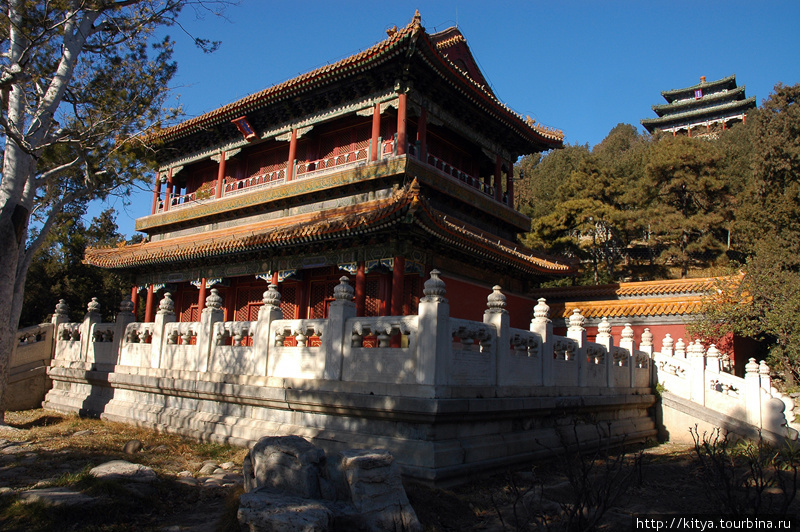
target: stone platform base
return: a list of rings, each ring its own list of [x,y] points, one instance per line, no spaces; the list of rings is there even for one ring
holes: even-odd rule
[[[405,476],[442,485],[452,484],[501,467],[545,457],[579,442],[588,447],[607,441],[630,443],[656,437],[657,431],[649,410],[656,400],[650,388],[615,389],[583,387],[468,387],[380,384],[242,376],[97,365],[93,368],[77,367],[52,367],[49,372],[54,384],[43,407],[61,412],[76,413],[172,432],[204,440],[248,446],[264,436],[299,435],[330,453],[355,448],[381,448],[391,451]]]

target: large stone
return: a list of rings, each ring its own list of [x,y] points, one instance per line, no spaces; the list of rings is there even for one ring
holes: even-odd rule
[[[34,489],[21,492],[19,496],[19,500],[25,503],[29,503],[40,502],[46,505],[53,506],[66,506],[70,507],[90,505],[94,502],[93,498],[80,492],[64,487],[54,487],[50,488]]]
[[[295,436],[262,438],[248,454],[242,467],[246,492],[240,500],[239,520],[243,527],[253,531],[298,530],[321,531],[331,526],[339,530],[366,532],[421,532],[421,526],[403,488],[398,467],[392,455],[386,450],[352,450],[337,454],[335,459],[326,460],[324,452],[302,438]]]
[[[279,494],[271,490],[266,490],[241,494],[239,501],[239,507],[237,515],[241,528],[253,532],[283,532],[287,531],[310,532],[325,532],[330,531],[334,521],[334,512],[322,502],[310,500],[303,498]]]
[[[350,489],[351,502],[360,515],[366,529],[372,531],[422,531],[421,526],[415,513],[409,502],[401,480],[399,469],[392,455],[387,450],[350,450],[341,452],[340,467]]]
[[[157,475],[152,469],[144,465],[136,464],[121,460],[115,460],[100,465],[91,469],[90,474],[100,478],[114,480],[119,480],[145,483],[157,481]]]
[[[243,469],[245,490],[249,492],[265,487],[285,492],[290,495],[311,499],[321,498],[320,477],[324,477],[325,459],[324,451],[317,448],[303,438],[296,436],[263,437],[253,447],[244,460]]]

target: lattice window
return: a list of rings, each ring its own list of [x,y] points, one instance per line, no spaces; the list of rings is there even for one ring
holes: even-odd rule
[[[335,281],[323,281],[319,282],[312,282],[310,291],[309,312],[309,319],[322,319],[327,317],[327,302],[332,300],[333,290],[337,282]]]
[[[296,295],[297,291],[297,287],[296,283],[287,284],[282,283],[280,287],[281,297],[281,308],[283,319],[296,319],[297,313]]]
[[[416,275],[409,275],[404,277],[403,315],[414,315],[418,314],[419,295],[421,292],[422,279]]]
[[[370,317],[381,316],[380,278],[368,278],[365,283],[365,316]]]
[[[334,156],[338,154],[338,150],[337,139],[335,134],[329,134],[321,137],[320,140],[320,159],[325,159]]]
[[[237,289],[237,295],[235,317],[234,321],[255,321],[258,317],[258,312],[263,303],[263,289],[254,287],[241,287]]]
[[[288,148],[283,147],[248,155],[246,177],[255,177],[273,172],[279,170],[285,169],[287,163],[288,153]]]
[[[196,322],[200,321],[200,315],[197,303],[198,303],[198,297],[197,293],[193,293],[190,291],[186,291],[181,294],[180,299],[179,322]]]

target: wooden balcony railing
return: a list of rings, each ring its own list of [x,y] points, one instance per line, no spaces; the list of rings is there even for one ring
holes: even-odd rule
[[[308,179],[323,174],[328,171],[366,163],[369,159],[370,147],[366,147],[336,155],[308,161],[294,161],[293,180]],[[455,166],[446,160],[432,153],[427,154],[424,161],[420,158],[419,147],[412,142],[408,147],[407,153],[431,167],[441,174],[471,187],[492,198],[496,198],[495,187]],[[222,192],[222,197],[246,193],[271,187],[286,184],[286,169],[279,169],[264,174],[226,183]],[[170,210],[187,207],[202,202],[216,200],[216,187],[204,191],[199,195],[195,192],[174,196],[170,199]],[[397,155],[396,138],[380,140],[378,160]],[[156,212],[164,212],[164,200],[159,198]],[[508,204],[508,199],[504,194],[502,202]]]

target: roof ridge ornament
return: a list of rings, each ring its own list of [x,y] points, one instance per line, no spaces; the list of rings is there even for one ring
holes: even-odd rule
[[[414,16],[411,23],[415,28],[421,27],[421,17],[420,13],[418,9],[416,9],[415,12]]]

